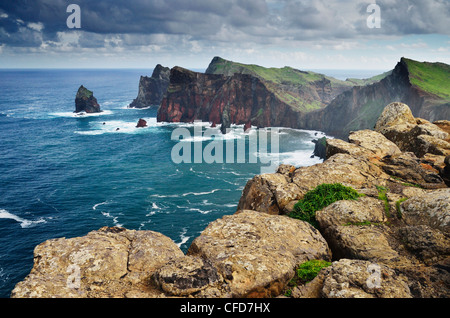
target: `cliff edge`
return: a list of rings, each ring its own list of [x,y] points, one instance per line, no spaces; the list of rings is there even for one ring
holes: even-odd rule
[[[153,106],[159,106],[164,95],[167,89],[169,82],[170,68],[164,67],[158,63],[153,72],[151,77],[143,76],[140,77],[138,92],[138,96],[132,102],[129,106],[129,108],[143,108]]]

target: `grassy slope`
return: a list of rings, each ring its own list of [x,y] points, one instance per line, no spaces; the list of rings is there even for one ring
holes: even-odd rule
[[[347,79],[347,81],[355,85],[359,86],[363,86],[372,84],[380,81],[391,74],[392,74],[392,70],[386,72],[372,77],[367,79],[361,79],[351,78]]]
[[[409,70],[411,83],[424,91],[437,96],[447,101],[450,101],[450,65],[439,63],[418,62],[410,59],[403,58],[407,65]]]
[[[330,80],[332,88],[345,86],[350,88],[354,84],[347,81],[341,81],[331,77],[328,77],[318,73],[301,71],[290,67],[276,68],[267,68],[256,65],[250,65],[228,61],[220,58],[215,62],[213,67],[208,69],[209,73],[231,75],[235,73],[246,74],[250,74],[258,77],[264,80],[268,89],[272,91],[279,99],[290,105],[294,109],[307,112],[319,109],[325,106],[320,100],[306,100],[294,91],[281,88],[281,85],[293,87],[297,87],[307,93],[310,85],[325,78]]]

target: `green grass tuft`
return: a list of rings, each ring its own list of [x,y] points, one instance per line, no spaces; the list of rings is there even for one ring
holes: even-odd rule
[[[315,218],[316,212],[324,208],[334,202],[342,200],[355,200],[364,195],[358,193],[357,191],[350,187],[346,187],[338,183],[333,184],[323,184],[318,186],[313,190],[305,194],[304,198],[295,205],[293,210],[288,216],[305,221],[318,228],[318,223]]]
[[[313,280],[323,268],[325,268],[331,265],[331,263],[323,260],[311,260],[301,264],[296,268],[294,276],[288,284],[289,289],[285,292],[285,296],[291,297],[292,292],[292,288],[296,287],[300,284],[305,284]]]

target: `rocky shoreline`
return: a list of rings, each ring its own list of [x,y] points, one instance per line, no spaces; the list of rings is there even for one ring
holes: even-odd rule
[[[133,298],[182,297],[280,297],[317,298],[446,298],[450,296],[450,192],[449,183],[450,157],[449,121],[430,122],[413,116],[408,106],[398,102],[387,106],[378,120],[375,130],[363,130],[350,133],[348,140],[326,139],[326,159],[323,163],[308,167],[280,166],[276,173],[254,176],[244,188],[236,213],[214,221],[194,241],[185,255],[174,242],[160,233],[119,228],[102,228],[83,237],[51,239],[35,247],[33,269],[25,279],[17,284],[11,294],[12,298],[47,297]],[[354,189],[363,195],[359,199],[336,201],[316,213],[317,228],[306,222],[288,216],[296,203],[318,185],[338,183]],[[322,269],[312,281],[294,286],[288,286],[299,265],[312,260],[326,260],[332,264]]]

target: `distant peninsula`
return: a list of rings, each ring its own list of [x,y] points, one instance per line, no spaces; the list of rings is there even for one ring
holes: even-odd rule
[[[192,122],[196,120],[209,121],[214,125],[249,124],[259,127],[287,127],[300,129],[319,130],[331,135],[344,138],[352,131],[363,129],[373,129],[377,119],[387,104],[394,102],[407,103],[415,116],[431,121],[450,118],[450,66],[443,63],[420,62],[405,58],[401,59],[394,69],[374,77],[362,80],[355,79],[339,80],[319,73],[298,70],[290,67],[278,68],[270,68],[233,62],[219,57],[214,57],[205,73],[194,72],[178,66],[171,69],[167,89],[161,100],[157,118],[158,122]],[[149,85],[146,90],[154,91]]]

